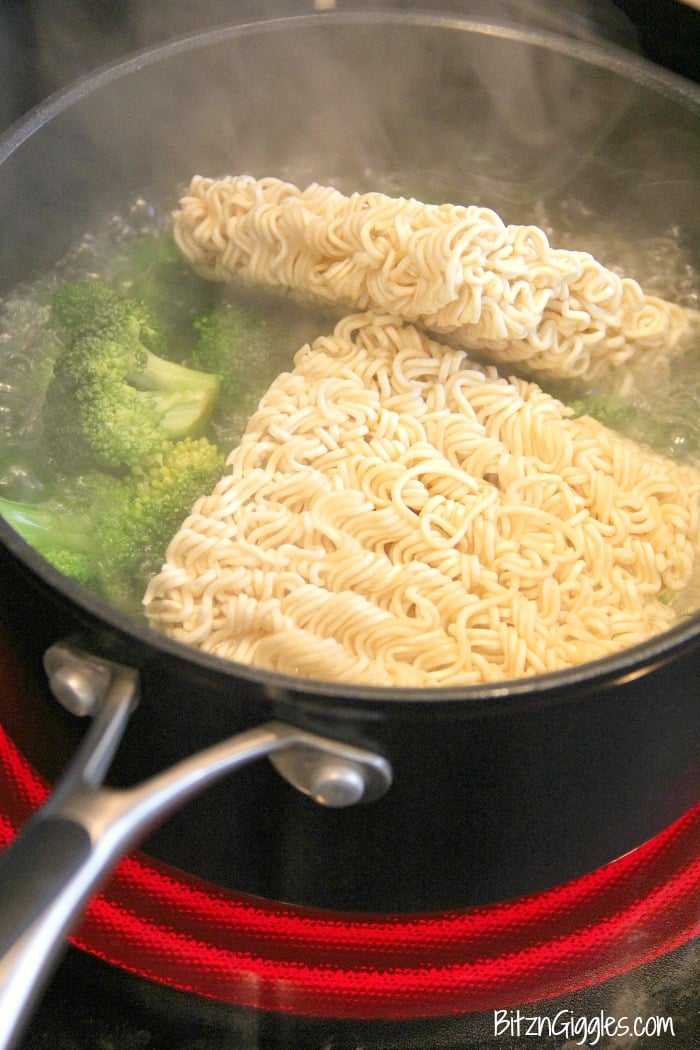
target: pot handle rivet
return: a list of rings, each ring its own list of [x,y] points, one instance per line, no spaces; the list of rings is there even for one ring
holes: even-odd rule
[[[278,773],[295,788],[326,808],[344,808],[377,800],[385,794],[392,782],[392,770],[388,761],[381,755],[343,742],[299,730],[297,739],[268,757]]]
[[[44,665],[51,691],[60,704],[71,713],[78,716],[95,716],[110,685],[112,677],[111,667],[106,661],[100,660],[83,651],[75,639],[70,639],[52,645],[44,654]]]
[[[341,808],[354,805],[363,799],[366,789],[366,778],[362,770],[353,764],[334,758],[329,758],[317,765],[309,785],[309,795],[319,804],[332,808]]]
[[[62,667],[54,671],[49,680],[51,691],[61,705],[73,714],[81,716],[87,716],[94,713],[99,701],[98,693],[94,676],[90,674],[88,669],[82,669],[75,667]]]

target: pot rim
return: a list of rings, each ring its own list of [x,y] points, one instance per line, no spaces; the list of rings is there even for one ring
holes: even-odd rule
[[[150,65],[188,51],[224,42],[236,37],[265,32],[276,32],[292,28],[317,27],[327,25],[361,23],[412,25],[492,36],[536,45],[578,58],[654,87],[663,94],[684,98],[686,102],[700,106],[700,86],[616,44],[606,41],[598,43],[564,35],[541,28],[530,28],[503,20],[480,19],[447,12],[426,13],[391,10],[341,11],[281,16],[277,18],[231,24],[175,37],[168,41],[146,46],[78,77],[34,106],[0,135],[0,164],[46,123],[95,90]]]
[[[480,685],[413,687],[370,686],[283,674],[214,656],[159,633],[133,615],[122,612],[55,569],[0,517],[0,544],[35,577],[70,603],[79,616],[108,628],[136,644],[217,676],[224,684],[242,680],[262,688],[273,699],[337,700],[352,707],[418,705],[487,707],[495,711],[512,702],[541,703],[633,680],[672,660],[679,653],[700,644],[700,610],[667,631],[618,653],[554,672]],[[506,22],[485,21],[444,13],[428,14],[382,10],[291,15],[263,21],[234,24],[186,35],[139,50],[84,75],[35,106],[0,137],[0,165],[24,143],[56,117],[97,90],[144,68],[177,55],[252,34],[340,24],[397,24],[486,35],[541,46],[609,70],[686,104],[700,108],[700,87],[616,45],[592,43],[541,29],[531,29]]]

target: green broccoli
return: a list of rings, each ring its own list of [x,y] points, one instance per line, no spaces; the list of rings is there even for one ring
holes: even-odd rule
[[[100,514],[102,554],[99,588],[101,595],[124,609],[133,601],[134,592],[143,592],[147,580],[161,565],[168,545],[198,498],[209,493],[225,471],[225,458],[222,452],[206,438],[186,438],[168,445],[165,451],[154,456],[137,472],[122,480],[113,493],[108,514]]]
[[[220,296],[219,286],[200,277],[193,270],[174,242],[172,233],[170,229],[160,233],[148,233],[135,238],[126,244],[109,277],[109,282],[127,296],[135,296],[146,305],[167,343],[169,360],[185,361],[192,349],[193,335],[192,325],[197,316],[210,309]]]
[[[186,367],[160,356],[159,335],[146,308],[137,301],[125,298],[101,281],[88,279],[60,287],[53,297],[53,311],[65,333],[65,345],[57,357],[44,406],[45,437],[53,460],[65,468],[83,469],[90,465],[115,469],[133,469],[150,456],[162,452],[170,441],[201,434],[208,424],[221,387],[218,376]]]
[[[257,406],[259,400],[269,383],[279,371],[276,361],[282,347],[289,348],[288,329],[272,311],[249,303],[228,300],[219,303],[193,323],[198,338],[190,360],[192,367],[219,374],[224,398],[222,409],[237,417],[246,418]]]
[[[186,438],[168,444],[164,450],[150,457],[139,470],[122,477],[96,472],[68,479],[53,494],[35,503],[0,497],[0,515],[33,547],[59,570],[120,608],[133,613],[149,576],[159,568],[169,543],[198,497],[209,493],[224,472],[224,457],[218,448],[205,438]]]
[[[700,430],[697,426],[692,394],[688,400],[687,413],[681,413],[682,399],[677,397],[678,402],[675,414],[655,412],[649,404],[633,402],[612,394],[604,395],[592,394],[570,402],[576,416],[591,415],[606,426],[617,431],[635,441],[652,448],[672,458],[683,458],[700,450]]]
[[[0,515],[33,548],[60,571],[88,587],[95,586],[98,578],[97,563],[99,555],[99,534],[95,531],[94,522],[97,516],[93,499],[95,490],[91,480],[83,477],[66,484],[60,496],[46,496],[38,502],[0,496]]]

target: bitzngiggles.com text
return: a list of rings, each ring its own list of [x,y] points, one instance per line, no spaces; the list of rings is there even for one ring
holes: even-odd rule
[[[610,1016],[601,1011],[593,1016],[575,1015],[571,1010],[561,1010],[551,1016],[529,1014],[520,1010],[498,1009],[494,1011],[493,1026],[494,1037],[523,1038],[547,1038],[558,1037],[577,1042],[581,1046],[596,1046],[603,1038],[648,1037],[674,1036],[673,1018],[666,1016],[632,1017],[624,1016]]]

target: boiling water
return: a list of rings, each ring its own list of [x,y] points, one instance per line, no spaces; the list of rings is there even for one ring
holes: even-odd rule
[[[47,453],[42,444],[41,408],[60,341],[50,325],[50,296],[60,283],[85,277],[120,275],[120,286],[138,296],[138,284],[124,272],[124,261],[137,238],[161,235],[168,224],[167,214],[154,203],[140,198],[123,213],[114,214],[97,230],[86,234],[52,270],[15,289],[0,305],[0,494],[15,499],[40,498]],[[602,229],[582,203],[570,199],[555,210],[541,201],[503,217],[510,223],[533,223],[543,228],[555,246],[589,251],[609,267],[639,280],[645,290],[695,310],[700,307],[700,276],[683,241],[683,231],[672,227],[664,235],[631,243],[624,230]],[[662,422],[663,438],[634,429],[631,436],[674,458],[700,463],[700,345],[695,345],[672,365],[667,376],[639,386],[625,395],[641,414]],[[250,362],[262,394],[279,372],[290,367],[294,353],[303,343],[332,328],[335,316],[327,310],[321,311],[262,294],[254,297],[269,311],[276,312],[288,329],[288,340],[265,359]],[[450,177],[436,169],[426,184],[417,188],[399,174],[381,181],[381,189],[395,196],[403,194],[435,201],[447,199],[469,203],[455,185],[447,195]],[[246,422],[233,401],[209,436],[227,450],[235,445]],[[693,585],[676,600],[679,613],[693,612],[700,604],[700,565]],[[538,377],[537,381],[565,401],[581,397],[584,392],[577,382],[547,384]],[[380,181],[367,170],[364,186],[344,187],[341,177],[334,183],[346,192],[376,188]],[[220,285],[207,285],[202,301],[226,294]],[[281,177],[304,183],[305,174],[281,171]],[[180,334],[184,364],[190,329]],[[132,601],[140,602],[142,591]]]

